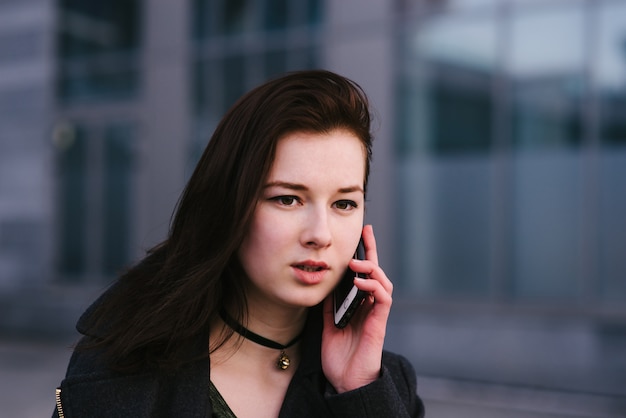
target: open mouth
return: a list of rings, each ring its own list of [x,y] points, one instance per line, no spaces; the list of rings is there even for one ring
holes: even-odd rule
[[[324,268],[319,266],[312,266],[300,265],[296,265],[295,267],[306,272],[316,272],[324,270]]]

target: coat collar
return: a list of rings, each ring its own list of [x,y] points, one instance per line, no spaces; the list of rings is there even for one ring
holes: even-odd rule
[[[165,403],[176,409],[181,408],[193,397],[197,409],[185,416],[201,416],[196,414],[208,409],[208,384],[210,377],[210,367],[208,353],[209,332],[208,328],[198,336],[191,348],[190,358],[196,359],[206,355],[204,360],[190,362],[180,370],[171,375],[164,375],[157,372],[141,376],[128,376],[119,380],[120,376],[114,379],[105,378],[98,383],[104,386],[110,384],[110,394],[118,391],[120,382],[129,382],[137,380],[137,384],[146,385],[141,391],[140,400],[153,399],[156,403],[160,399],[170,399]],[[289,386],[279,416],[284,417],[299,416],[305,407],[311,413],[306,416],[324,416],[328,413],[324,398],[324,392],[328,384],[322,372],[321,362],[322,309],[321,304],[310,309],[301,345],[301,361]],[[106,327],[94,328],[90,326],[90,319],[95,309],[113,292],[119,290],[119,284],[115,284],[104,293],[82,314],[75,328],[82,334],[96,339],[106,333]],[[76,394],[85,389],[89,390],[92,386],[88,384],[84,389],[75,385],[70,392]]]

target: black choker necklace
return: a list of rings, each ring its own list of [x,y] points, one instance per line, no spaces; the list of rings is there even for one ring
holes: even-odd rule
[[[227,313],[225,309],[221,309],[219,313],[222,320],[236,332],[245,338],[258,344],[269,348],[281,350],[281,351],[276,364],[279,369],[284,370],[288,368],[290,364],[290,360],[285,351],[285,350],[293,345],[300,340],[304,332],[304,331],[299,334],[295,338],[285,345],[276,342],[259,335],[249,330],[240,324]]]

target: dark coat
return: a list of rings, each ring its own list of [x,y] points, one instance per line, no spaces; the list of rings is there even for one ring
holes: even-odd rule
[[[92,418],[101,417],[193,417],[204,418],[212,416],[209,395],[209,358],[192,362],[173,373],[163,373],[155,370],[133,374],[121,374],[113,372],[105,366],[96,351],[75,351],[70,360],[66,377],[60,384],[60,400],[65,418],[86,417]],[[365,387],[341,394],[336,394],[323,375],[320,356],[321,336],[321,311],[312,311],[302,343],[302,361],[290,383],[279,416],[305,418],[312,417],[364,417],[381,418],[424,417],[423,405],[416,392],[416,377],[413,368],[405,358],[384,351],[381,377]],[[207,335],[199,336],[198,350],[207,350],[208,330]],[[84,314],[76,327],[84,334]],[[59,418],[56,408],[52,418]]]

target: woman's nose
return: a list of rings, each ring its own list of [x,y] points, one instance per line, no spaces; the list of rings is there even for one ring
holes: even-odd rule
[[[304,221],[304,227],[301,238],[301,241],[304,246],[316,248],[323,248],[332,244],[332,235],[327,210],[320,208],[314,208],[306,214],[306,218]]]

